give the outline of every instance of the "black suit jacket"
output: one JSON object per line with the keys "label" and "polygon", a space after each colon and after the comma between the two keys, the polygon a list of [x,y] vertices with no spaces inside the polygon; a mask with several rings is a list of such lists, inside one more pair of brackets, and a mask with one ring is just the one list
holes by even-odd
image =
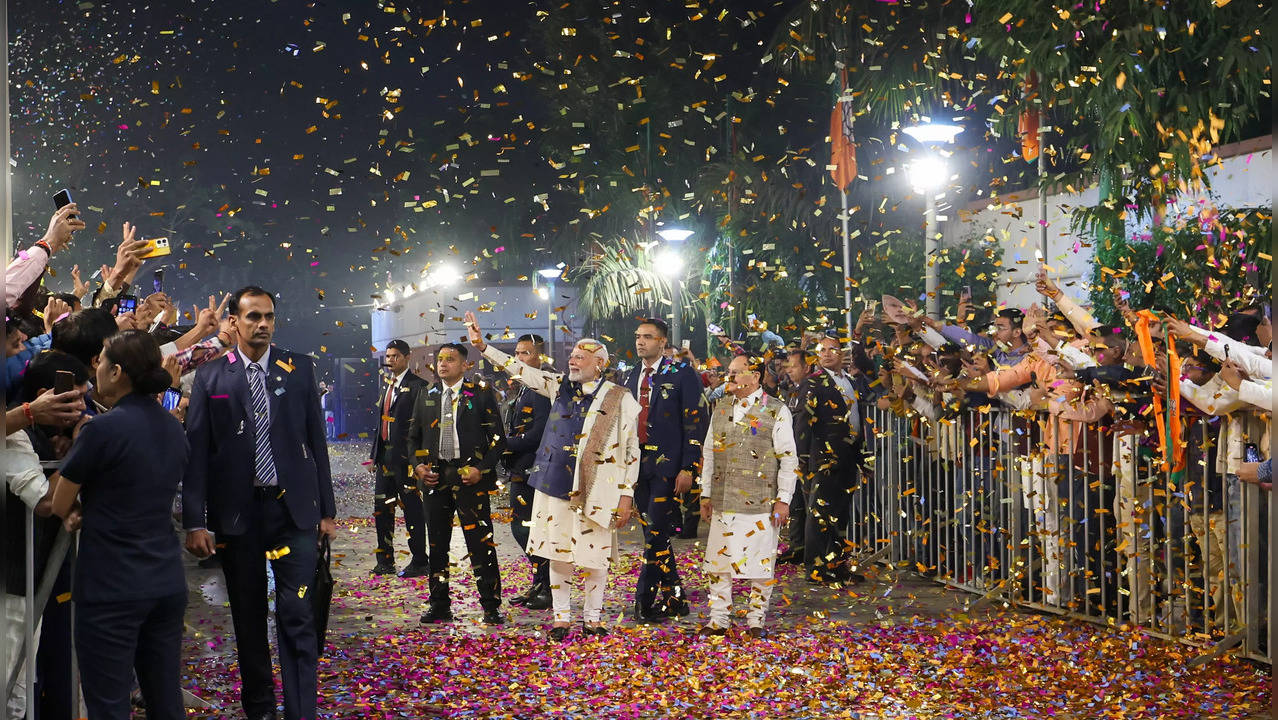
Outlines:
{"label": "black suit jacket", "polygon": [[535,460],[547,422],[551,406],[551,400],[528,388],[521,385],[521,390],[511,407],[508,417],[505,450],[503,463],[512,476],[520,476],[526,478]]}
{"label": "black suit jacket", "polygon": [[381,436],[382,411],[385,403],[386,393],[390,392],[392,378],[385,379],[382,391],[379,395],[376,408],[377,425],[374,434],[374,441],[370,459],[379,463],[384,445],[388,445],[391,452],[388,469],[399,478],[407,472],[408,462],[407,442],[409,429],[419,391],[428,384],[420,377],[408,370],[402,379],[388,415],[391,419],[389,431],[389,443],[383,443]]}
{"label": "black suit jacket", "polygon": [[[702,383],[696,371],[687,362],[674,362],[668,358],[662,358],[651,380],[652,390],[649,411],[647,417],[647,442],[641,447],[643,468],[663,477],[672,477],[684,469],[694,473],[700,469],[702,454],[702,443],[706,435],[709,414],[705,402]],[[638,401],[643,368],[641,363],[629,372],[624,385]]]}
{"label": "black suit jacket", "polygon": [[803,381],[799,389],[798,412],[795,418],[795,437],[801,468],[807,472],[843,472],[864,463],[865,435],[871,427],[867,421],[870,396],[866,382],[862,376],[851,377],[853,390],[857,399],[860,432],[853,434],[848,423],[848,405],[839,387],[825,370],[819,369]]}
{"label": "black suit jacket", "polygon": [[[237,535],[247,532],[253,496],[256,458],[255,436],[246,363],[238,348],[223,357],[200,366],[196,374],[185,421],[191,454],[183,481],[183,520],[186,528],[206,528],[218,534]],[[336,514],[323,418],[312,358],[272,346],[265,381],[269,404],[271,450],[283,498],[294,524],[301,529],[316,527],[321,518],[333,518]]]}
{"label": "black suit jacket", "polygon": [[[458,460],[478,468],[482,474],[481,485],[495,487],[496,481],[495,469],[505,449],[505,438],[498,399],[492,387],[485,382],[466,379],[461,384],[455,421],[459,441]],[[413,465],[438,463],[439,427],[442,405],[443,384],[436,383],[425,387],[419,391],[409,428],[407,443],[408,461]]]}

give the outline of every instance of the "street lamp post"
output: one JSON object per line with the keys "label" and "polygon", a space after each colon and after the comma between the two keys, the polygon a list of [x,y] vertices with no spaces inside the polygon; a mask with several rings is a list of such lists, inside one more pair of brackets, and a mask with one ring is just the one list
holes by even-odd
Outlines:
{"label": "street lamp post", "polygon": [[540,269],[537,273],[546,281],[546,287],[536,289],[538,293],[546,302],[547,333],[546,340],[546,353],[553,363],[555,342],[554,333],[554,321],[553,312],[554,284],[556,279],[560,277],[563,271],[562,266]]}
{"label": "street lamp post", "polygon": [[672,279],[672,305],[671,344],[676,350],[681,349],[682,284],[684,262],[678,247],[693,234],[693,231],[675,228],[665,228],[656,233],[669,244],[655,259],[654,265],[657,272]]}
{"label": "street lamp post", "polygon": [[948,168],[937,150],[937,146],[948,145],[963,129],[953,125],[927,123],[905,129],[904,133],[929,147],[929,153],[912,161],[908,167],[910,180],[915,189],[925,195],[925,307],[928,317],[940,320],[937,268],[940,260],[937,256],[938,244],[938,230],[935,199],[937,191],[944,186],[948,179]]}

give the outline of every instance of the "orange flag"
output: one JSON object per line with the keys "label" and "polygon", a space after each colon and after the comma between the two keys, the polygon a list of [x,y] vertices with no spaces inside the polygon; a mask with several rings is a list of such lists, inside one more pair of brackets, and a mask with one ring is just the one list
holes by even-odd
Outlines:
{"label": "orange flag", "polygon": [[857,165],[853,127],[854,119],[854,112],[850,98],[846,97],[846,71],[844,71],[840,94],[835,100],[830,119],[830,132],[831,152],[830,171],[833,181],[840,190],[845,190],[857,177]]}
{"label": "orange flag", "polygon": [[[1168,390],[1171,406],[1169,416],[1164,415],[1162,399],[1157,393],[1152,395],[1152,402],[1163,460],[1163,470],[1179,471],[1185,468],[1185,454],[1180,417],[1180,390],[1179,385],[1181,362],[1174,345],[1175,337],[1169,334],[1165,337],[1168,353]],[[1158,322],[1158,317],[1148,310],[1138,311],[1138,318],[1135,329],[1143,361],[1150,367],[1157,367],[1157,362],[1150,331],[1150,322]]]}
{"label": "orange flag", "polygon": [[[1040,154],[1040,142],[1039,133],[1041,112],[1036,108],[1028,107],[1021,112],[1018,122],[1018,131],[1021,141],[1022,158],[1027,162],[1035,162]],[[1024,87],[1024,98],[1028,101],[1037,94],[1038,78],[1035,71],[1031,71],[1026,79]]]}

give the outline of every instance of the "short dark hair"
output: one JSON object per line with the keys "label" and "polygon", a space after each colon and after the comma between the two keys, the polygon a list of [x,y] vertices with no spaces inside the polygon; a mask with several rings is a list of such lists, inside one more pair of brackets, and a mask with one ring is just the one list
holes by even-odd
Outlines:
{"label": "short dark hair", "polygon": [[761,356],[753,354],[745,355],[747,362],[747,368],[750,372],[758,374],[762,380],[766,373],[766,360]]}
{"label": "short dark hair", "polygon": [[51,343],[52,349],[63,351],[79,360],[87,366],[91,366],[93,360],[102,350],[105,340],[119,332],[115,319],[110,312],[101,308],[84,308],[53,324]]}
{"label": "short dark hair", "polygon": [[646,317],[638,323],[640,326],[645,325],[650,325],[656,328],[664,339],[669,337],[669,329],[664,320],[654,317]]}
{"label": "short dark hair", "polygon": [[21,395],[21,402],[31,402],[44,390],[54,388],[58,371],[72,372],[76,386],[89,381],[89,370],[85,364],[67,353],[55,350],[48,350],[37,354],[27,367],[22,378]]}
{"label": "short dark hair", "polygon": [[997,312],[996,317],[1009,319],[1013,324],[1013,329],[1020,329],[1024,318],[1024,312],[1017,308],[1005,308]]}
{"label": "short dark hair", "polygon": [[273,307],[275,303],[275,298],[272,294],[261,287],[250,285],[242,288],[234,292],[231,297],[228,306],[230,315],[239,316],[239,307],[241,299],[246,296],[265,296],[271,299]]}
{"label": "short dark hair", "polygon": [[450,343],[444,343],[439,346],[436,352],[436,358],[439,352],[445,349],[450,349],[454,350],[465,360],[468,356],[468,351],[465,345],[458,343],[448,342]]}
{"label": "short dark hair", "polygon": [[104,345],[105,359],[119,366],[131,382],[134,392],[146,395],[156,394],[171,386],[172,378],[168,371],[164,368],[159,346],[148,332],[137,330],[131,330],[118,333],[107,340]]}
{"label": "short dark hair", "polygon": [[517,338],[517,342],[529,342],[533,344],[538,353],[542,352],[544,348],[545,342],[544,338],[537,334],[523,334]]}
{"label": "short dark hair", "polygon": [[72,293],[58,293],[53,296],[66,303],[74,310],[78,307],[82,307],[81,299]]}
{"label": "short dark hair", "polygon": [[394,339],[387,344],[386,351],[395,350],[404,355],[407,356],[411,354],[411,349],[407,342],[401,339]]}

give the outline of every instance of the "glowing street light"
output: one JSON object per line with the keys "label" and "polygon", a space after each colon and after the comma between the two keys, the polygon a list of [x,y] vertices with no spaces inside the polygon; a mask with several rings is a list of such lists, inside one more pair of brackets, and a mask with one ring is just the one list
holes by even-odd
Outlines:
{"label": "glowing street light", "polygon": [[672,227],[657,230],[658,235],[667,242],[667,246],[654,257],[653,266],[655,272],[672,280],[672,304],[671,345],[677,349],[681,347],[682,286],[684,263],[680,248],[683,242],[693,235],[695,231]]}
{"label": "glowing street light", "polygon": [[938,151],[937,147],[950,144],[963,131],[960,126],[944,123],[925,123],[902,130],[905,134],[927,147],[923,154],[909,163],[907,170],[910,182],[916,190],[925,196],[925,306],[928,317],[939,320],[939,304],[937,270],[938,229],[935,202],[935,194],[947,184],[949,177],[948,167]]}
{"label": "glowing street light", "polygon": [[537,270],[537,275],[545,280],[546,286],[536,287],[536,280],[534,276],[534,291],[540,299],[546,301],[546,318],[547,322],[546,351],[548,357],[554,360],[554,328],[553,307],[554,285],[555,280],[561,277],[564,271],[565,264],[561,262],[555,266]]}

